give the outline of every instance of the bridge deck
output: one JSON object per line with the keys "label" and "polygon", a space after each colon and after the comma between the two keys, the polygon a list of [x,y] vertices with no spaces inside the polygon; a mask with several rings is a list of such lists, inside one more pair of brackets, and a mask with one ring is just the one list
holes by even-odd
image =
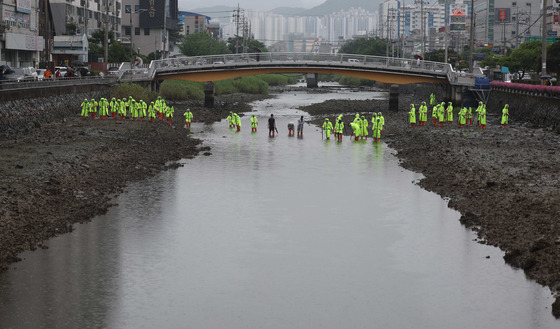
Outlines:
{"label": "bridge deck", "polygon": [[132,70],[123,72],[121,78],[143,78],[159,80],[170,79],[177,79],[195,81],[215,81],[250,75],[269,73],[321,73],[346,75],[388,83],[404,84],[422,82],[441,82],[469,86],[474,85],[474,75],[455,72],[450,64],[445,63],[398,58],[349,54],[293,53],[252,53],[242,54],[184,57],[152,61],[148,70]]}

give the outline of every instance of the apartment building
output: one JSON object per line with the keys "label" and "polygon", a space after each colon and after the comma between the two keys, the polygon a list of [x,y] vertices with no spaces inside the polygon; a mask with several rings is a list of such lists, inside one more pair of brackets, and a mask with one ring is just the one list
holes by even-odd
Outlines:
{"label": "apartment building", "polygon": [[89,36],[94,32],[98,30],[104,30],[105,24],[107,24],[109,30],[115,34],[115,38],[119,39],[121,34],[122,2],[119,0],[49,0],[55,31],[55,35],[80,35],[85,34]]}
{"label": "apartment building", "polygon": [[123,0],[122,33],[121,43],[130,45],[137,52],[143,55],[156,54],[158,58],[166,57],[174,46],[168,41],[171,33],[179,32],[178,5],[178,0]]}
{"label": "apartment building", "polygon": [[474,0],[475,32],[475,40],[476,46],[512,47],[515,48],[521,43],[531,38],[531,36],[540,36],[541,32],[542,24],[540,20],[541,12],[541,0]]}

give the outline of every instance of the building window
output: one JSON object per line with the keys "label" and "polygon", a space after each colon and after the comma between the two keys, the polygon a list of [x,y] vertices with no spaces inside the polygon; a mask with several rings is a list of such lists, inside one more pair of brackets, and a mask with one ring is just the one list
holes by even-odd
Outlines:
{"label": "building window", "polygon": [[140,5],[135,5],[135,12],[139,12],[140,10]]}
{"label": "building window", "polygon": [[141,28],[137,27],[135,29],[135,35],[140,35],[140,29]]}
{"label": "building window", "polygon": [[125,5],[125,13],[131,13],[131,5]]}
{"label": "building window", "polygon": [[150,28],[144,28],[144,35],[150,35]]}
{"label": "building window", "polygon": [[131,27],[125,27],[125,35],[131,35]]}

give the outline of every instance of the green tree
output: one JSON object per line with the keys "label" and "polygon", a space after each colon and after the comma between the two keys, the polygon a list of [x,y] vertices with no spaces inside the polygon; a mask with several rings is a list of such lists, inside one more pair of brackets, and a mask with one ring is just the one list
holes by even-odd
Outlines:
{"label": "green tree", "polygon": [[199,33],[190,34],[183,38],[181,47],[179,46],[181,53],[187,56],[196,56],[211,55],[226,54],[230,53],[230,52],[225,42],[217,40],[211,36],[211,34],[204,32],[197,32]]}
{"label": "green tree", "polygon": [[339,51],[340,53],[353,54],[369,55],[376,56],[386,56],[386,40],[376,37],[375,38],[361,39],[353,40],[344,44]]}
{"label": "green tree", "polygon": [[74,35],[78,34],[78,27],[75,23],[71,22],[66,24],[66,35]]}
{"label": "green tree", "polygon": [[[130,48],[126,47],[116,40],[113,32],[109,30],[108,37],[108,41],[109,45],[108,52],[108,61],[114,63],[123,62],[129,60],[130,52]],[[90,61],[96,61],[100,58],[104,58],[104,39],[105,37],[104,30],[98,30],[93,32],[90,38],[88,38],[89,46],[89,51],[88,56]]]}
{"label": "green tree", "polygon": [[236,53],[236,44],[239,48],[238,53],[244,53],[242,52],[251,53],[264,52],[268,52],[267,47],[261,42],[253,38],[247,39],[247,49],[245,49],[244,40],[242,37],[237,36],[228,38],[227,43],[228,50],[232,53]]}
{"label": "green tree", "polygon": [[547,46],[547,70],[551,73],[555,73],[560,74],[560,42],[556,42]]}
{"label": "green tree", "polygon": [[[452,65],[457,69],[463,69],[468,67],[468,63],[463,63],[463,58],[457,53],[452,49],[448,49],[448,62]],[[445,49],[439,49],[429,52],[424,53],[424,59],[428,61],[441,62],[445,61]]]}
{"label": "green tree", "polygon": [[541,48],[542,44],[541,41],[528,41],[521,44],[517,49],[513,50],[509,56],[503,57],[498,60],[498,64],[505,66],[509,68],[510,72],[515,72],[522,71],[523,75],[527,71],[538,71],[540,67],[541,60]]}

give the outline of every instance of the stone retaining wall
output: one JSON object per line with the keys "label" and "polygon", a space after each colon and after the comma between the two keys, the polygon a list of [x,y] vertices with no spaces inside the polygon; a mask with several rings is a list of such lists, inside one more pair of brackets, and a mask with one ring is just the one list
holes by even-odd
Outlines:
{"label": "stone retaining wall", "polygon": [[71,115],[79,115],[81,109],[80,105],[85,98],[89,99],[93,98],[98,99],[102,97],[109,98],[109,90],[102,90],[73,94],[64,94],[55,96],[36,98],[24,98],[16,100],[4,101],[0,102],[0,139],[18,133],[24,133],[30,129],[40,127],[41,123],[45,123],[64,118]]}
{"label": "stone retaining wall", "polygon": [[528,122],[540,127],[549,127],[560,132],[560,102],[557,98],[523,95],[522,94],[491,90],[489,100],[487,106],[488,113],[493,114],[500,115],[505,104],[509,104],[510,121],[515,123],[524,122]]}

